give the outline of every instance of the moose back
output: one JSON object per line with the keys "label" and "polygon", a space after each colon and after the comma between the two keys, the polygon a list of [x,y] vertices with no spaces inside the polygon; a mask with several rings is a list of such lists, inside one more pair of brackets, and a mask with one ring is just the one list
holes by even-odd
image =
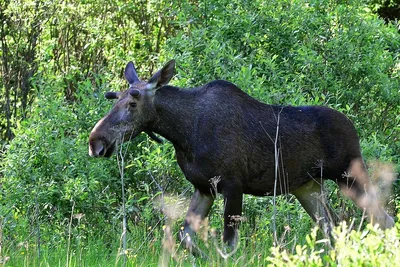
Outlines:
{"label": "moose back", "polygon": [[259,196],[293,193],[310,216],[314,219],[322,217],[319,223],[328,224],[330,211],[323,205],[321,214],[317,214],[321,209],[318,198],[324,179],[330,179],[349,192],[349,196],[362,208],[368,212],[372,220],[384,228],[393,226],[393,220],[379,205],[366,175],[351,173],[351,166],[355,165],[365,173],[357,133],[351,121],[341,113],[326,107],[316,106],[297,107],[269,105],[262,103],[251,97],[232,83],[221,80],[213,81],[197,88],[185,89],[167,85],[175,72],[175,61],[171,60],[147,81],[140,81],[132,62],[128,63],[125,69],[125,77],[130,87],[124,92],[108,92],[105,98],[117,100],[110,112],[95,125],[89,137],[89,155],[95,157],[110,157],[115,149],[117,144],[132,139],[142,132],[159,141],[154,133],[161,135],[172,143],[176,151],[177,161],[185,176],[194,185],[194,194],[191,201],[181,236],[188,248],[192,246],[191,237],[196,230],[191,223],[193,216],[203,219],[207,216],[214,200],[213,195],[215,189],[223,195],[225,203],[223,240],[230,246],[234,246],[237,238],[235,228],[237,217],[241,215],[243,193]]}

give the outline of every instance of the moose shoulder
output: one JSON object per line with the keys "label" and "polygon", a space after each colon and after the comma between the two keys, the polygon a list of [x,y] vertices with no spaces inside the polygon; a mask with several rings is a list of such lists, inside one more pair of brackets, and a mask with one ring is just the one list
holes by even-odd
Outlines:
{"label": "moose shoulder", "polygon": [[[358,136],[353,124],[345,115],[329,108],[316,106],[300,107],[268,105],[260,102],[245,93],[232,83],[225,81],[214,81],[196,88],[184,89],[167,85],[174,73],[175,61],[170,61],[146,82],[139,79],[132,62],[128,63],[125,70],[125,76],[130,86],[125,92],[105,94],[107,98],[116,98],[117,102],[110,112],[96,124],[90,135],[89,142],[89,155],[97,157],[102,156],[111,157],[117,143],[129,140],[142,132],[147,132],[153,139],[157,133],[173,143],[176,153],[178,163],[187,179],[193,184],[195,188],[181,236],[188,247],[192,246],[190,237],[194,232],[191,222],[193,215],[205,219],[213,203],[213,193],[215,189],[224,196],[225,203],[223,240],[232,246],[237,242],[234,228],[236,217],[242,215],[242,194],[251,194],[259,196],[290,193],[294,194],[311,217],[315,220],[319,209],[317,194],[321,192],[321,186],[324,179],[330,179],[349,192],[349,196],[362,208],[366,209],[373,221],[384,228],[393,226],[393,220],[378,204],[368,178],[364,174],[355,175],[351,173],[351,165],[358,164],[359,173],[365,173],[364,165],[362,161]],[[324,219],[319,223],[327,224],[330,211],[322,206]]]}

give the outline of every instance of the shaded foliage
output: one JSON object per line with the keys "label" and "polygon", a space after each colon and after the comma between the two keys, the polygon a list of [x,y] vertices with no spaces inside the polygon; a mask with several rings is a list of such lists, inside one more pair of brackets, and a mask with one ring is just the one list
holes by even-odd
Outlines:
{"label": "shaded foliage", "polygon": [[369,0],[369,4],[376,13],[388,23],[390,22],[397,21],[400,19],[400,1],[398,0]]}
{"label": "shaded foliage", "polygon": [[148,1],[137,1],[130,3],[123,1],[109,1],[102,3],[98,1],[41,1],[21,0],[17,1],[3,1],[0,5],[0,16],[1,26],[0,39],[2,64],[0,86],[1,90],[0,107],[5,112],[0,114],[0,138],[5,139],[11,139],[14,135],[12,131],[17,126],[19,121],[25,118],[34,98],[39,95],[32,83],[42,80],[44,76],[46,80],[57,76],[62,79],[62,92],[67,100],[73,101],[80,81],[91,80],[94,84],[99,75],[107,73],[119,73],[120,66],[130,57],[134,57],[137,62],[146,62],[144,65],[148,72],[152,71],[155,61],[167,36],[174,32],[174,27],[170,23],[169,4],[161,2],[157,4],[148,5]]}
{"label": "shaded foliage", "polygon": [[[46,20],[42,3],[38,2],[27,5],[20,5],[11,1],[3,1],[0,5],[0,14],[1,28],[0,34],[1,54],[0,99],[0,109],[4,111],[0,116],[0,138],[10,139],[14,136],[12,130],[21,119],[25,118],[33,98],[31,93],[32,87],[30,80],[37,71],[36,52],[39,36],[41,33],[41,22]],[[24,17],[20,17],[19,14],[24,14]]]}

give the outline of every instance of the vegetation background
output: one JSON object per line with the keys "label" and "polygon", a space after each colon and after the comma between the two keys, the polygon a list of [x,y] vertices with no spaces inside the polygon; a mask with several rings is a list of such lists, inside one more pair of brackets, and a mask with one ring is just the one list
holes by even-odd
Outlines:
{"label": "vegetation background", "polygon": [[[330,205],[356,229],[361,226],[362,231],[352,231],[345,224],[336,230],[336,243],[331,244],[313,229],[314,224],[291,195],[277,198],[277,229],[273,229],[271,222],[273,212],[272,199],[246,196],[239,249],[230,255],[224,253],[220,239],[222,201],[218,200],[197,241],[209,259],[194,258],[174,241],[192,189],[177,166],[171,144],[158,145],[143,135],[125,147],[129,152],[125,159],[124,176],[120,171],[116,157],[109,160],[92,159],[87,156],[88,136],[93,126],[110,108],[112,103],[103,99],[103,92],[123,90],[127,87],[121,72],[128,60],[133,60],[141,77],[146,79],[169,59],[176,58],[178,69],[172,84],[183,87],[197,86],[215,79],[225,79],[235,83],[250,95],[266,103],[289,105],[326,105],[341,111],[354,121],[361,138],[363,153],[373,178],[383,188],[382,199],[391,214],[397,214],[400,208],[400,183],[397,178],[400,170],[400,66],[399,1],[362,0],[197,0],[166,1],[162,0],[54,0],[1,0],[0,5],[0,59],[0,266],[73,266],[226,265],[268,265],[286,266],[363,265],[367,266],[390,265],[399,261],[399,229],[383,232],[364,224],[359,210],[353,208],[333,185],[328,185]],[[122,231],[123,217],[128,221],[127,232]],[[393,184],[383,182],[388,175]],[[273,230],[279,239],[273,240]]]}

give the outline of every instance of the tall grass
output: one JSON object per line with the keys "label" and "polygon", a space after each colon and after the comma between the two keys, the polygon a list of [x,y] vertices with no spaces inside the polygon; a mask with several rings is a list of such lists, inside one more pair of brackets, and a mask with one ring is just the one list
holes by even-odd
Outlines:
{"label": "tall grass", "polygon": [[[179,243],[175,241],[176,234],[179,229],[179,224],[177,220],[169,225],[165,225],[150,229],[142,227],[132,229],[127,235],[126,266],[242,266],[327,266],[396,266],[400,259],[400,225],[390,230],[383,231],[369,225],[362,231],[351,230],[348,225],[344,223],[334,229],[335,244],[330,250],[325,244],[326,240],[319,235],[317,228],[312,228],[305,232],[301,233],[305,229],[290,228],[290,238],[279,246],[273,247],[273,236],[269,230],[260,228],[256,232],[243,222],[240,228],[240,245],[237,251],[228,257],[223,258],[217,248],[223,248],[219,236],[211,222],[205,222],[201,228],[203,232],[195,240],[205,254],[205,258],[196,258],[187,251],[179,247]],[[43,243],[39,259],[36,252],[36,243],[23,243],[13,247],[3,247],[0,257],[0,266],[123,266],[123,262],[119,260],[120,256],[120,234],[115,232],[112,245],[101,236],[90,237],[87,244],[68,247],[64,245],[49,248]],[[71,239],[71,244],[76,244],[77,240]],[[152,235],[147,235],[152,230]]]}

